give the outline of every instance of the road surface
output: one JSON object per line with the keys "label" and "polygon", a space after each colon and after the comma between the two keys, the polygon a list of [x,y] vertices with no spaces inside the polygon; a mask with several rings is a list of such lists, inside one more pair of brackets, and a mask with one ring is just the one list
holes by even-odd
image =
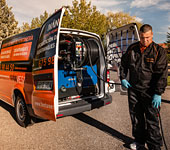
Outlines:
{"label": "road surface", "polygon": [[[109,105],[104,107],[87,112],[59,119],[55,122],[51,121],[40,121],[26,128],[22,128],[16,123],[14,114],[14,109],[10,106],[0,101],[0,150],[51,150],[128,150],[128,145],[133,139],[131,133],[131,126],[130,119],[128,111],[127,96],[125,95],[120,95],[119,91],[112,94],[113,98],[113,102]],[[163,95],[163,99],[161,113],[164,132],[168,148],[170,149],[170,89],[167,89],[165,94]]]}

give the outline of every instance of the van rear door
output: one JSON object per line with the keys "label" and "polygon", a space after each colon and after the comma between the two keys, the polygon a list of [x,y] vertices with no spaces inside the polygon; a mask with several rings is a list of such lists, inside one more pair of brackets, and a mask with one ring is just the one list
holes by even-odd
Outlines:
{"label": "van rear door", "polygon": [[50,17],[46,21],[41,28],[39,39],[37,44],[37,48],[35,57],[33,63],[34,88],[32,98],[32,107],[34,111],[35,115],[39,116],[46,119],[52,120],[56,120],[56,115],[58,112],[58,49],[59,37],[60,27],[62,19],[65,10],[66,9],[62,8],[56,12]]}
{"label": "van rear door", "polygon": [[[122,55],[125,53],[129,45],[130,45],[135,42],[139,41],[139,36],[137,27],[136,23],[131,23],[126,25],[115,29],[108,32],[107,35],[107,53],[106,51],[107,68],[110,72],[110,83],[112,83],[118,85],[120,84],[119,75],[119,69]],[[110,85],[109,90],[110,93],[114,87],[116,89],[112,91],[117,91],[121,90],[122,92],[126,92],[126,89],[125,89],[120,86],[120,88]]]}

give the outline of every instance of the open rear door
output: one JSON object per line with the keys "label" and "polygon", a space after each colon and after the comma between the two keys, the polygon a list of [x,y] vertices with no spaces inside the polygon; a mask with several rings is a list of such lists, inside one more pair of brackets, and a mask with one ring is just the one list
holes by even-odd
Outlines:
{"label": "open rear door", "polygon": [[62,8],[56,12],[50,17],[46,20],[46,22],[42,25],[39,38],[37,45],[37,48],[34,60],[33,61],[33,71],[34,85],[34,89],[32,97],[32,105],[35,115],[39,116],[45,119],[54,120],[56,120],[56,115],[58,112],[58,50],[60,26],[61,26],[62,18],[65,10],[66,9]]}
{"label": "open rear door", "polygon": [[[137,26],[135,23],[131,23],[131,24],[126,25],[119,28],[113,30],[107,33],[107,50],[106,54],[107,64],[107,69],[110,70],[110,83],[116,83],[120,84],[119,75],[119,69],[122,55],[125,53],[129,45],[130,45],[135,42],[139,41],[139,36]],[[120,85],[120,88],[118,89],[116,87],[116,90],[118,90],[124,91]],[[111,90],[111,87],[115,87],[114,86],[110,86],[110,88]]]}

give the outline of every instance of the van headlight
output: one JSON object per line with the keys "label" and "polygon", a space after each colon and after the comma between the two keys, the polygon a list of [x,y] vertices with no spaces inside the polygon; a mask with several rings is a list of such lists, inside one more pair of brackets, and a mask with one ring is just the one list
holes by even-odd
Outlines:
{"label": "van headlight", "polygon": [[36,90],[53,90],[53,81],[37,81],[36,88]]}

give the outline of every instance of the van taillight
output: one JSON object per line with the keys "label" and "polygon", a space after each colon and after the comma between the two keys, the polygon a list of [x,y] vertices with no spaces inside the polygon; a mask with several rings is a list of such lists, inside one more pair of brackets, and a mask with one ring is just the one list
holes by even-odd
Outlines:
{"label": "van taillight", "polygon": [[107,82],[111,81],[110,80],[110,72],[111,71],[107,70]]}
{"label": "van taillight", "polygon": [[56,115],[57,118],[62,117],[65,115],[63,114],[60,114]]}

